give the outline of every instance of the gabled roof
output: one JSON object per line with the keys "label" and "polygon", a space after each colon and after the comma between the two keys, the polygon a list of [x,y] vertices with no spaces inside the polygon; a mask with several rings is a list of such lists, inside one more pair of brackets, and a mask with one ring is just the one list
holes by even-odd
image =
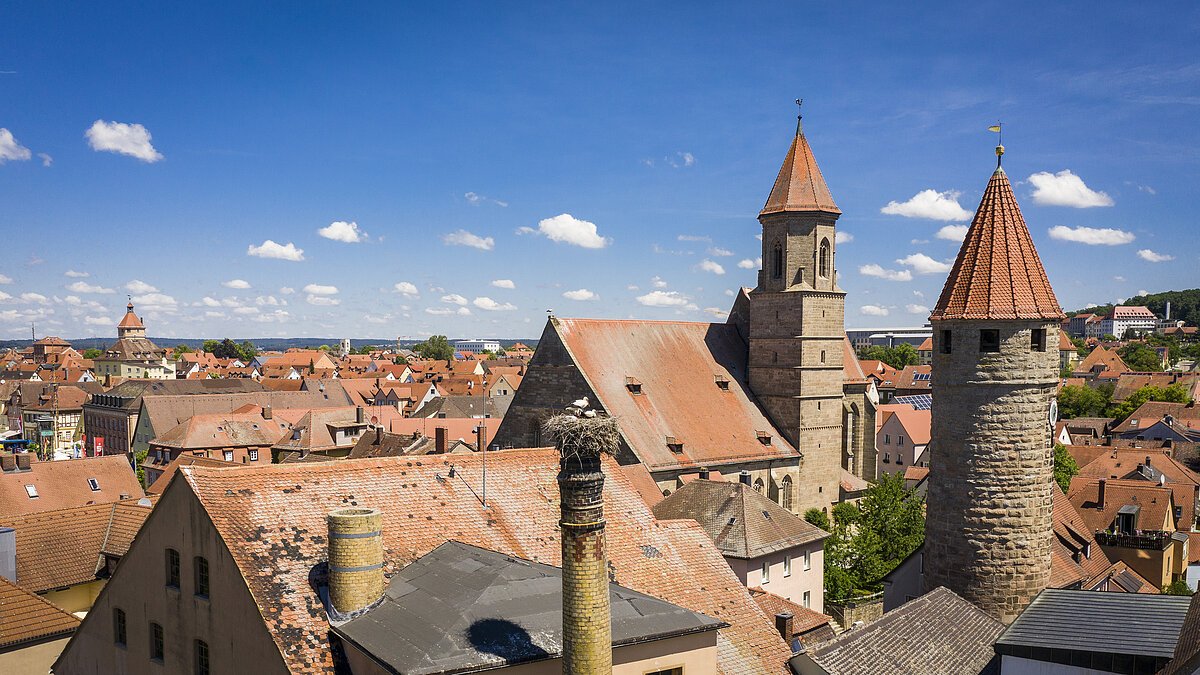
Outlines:
{"label": "gabled roof", "polygon": [[917,673],[957,673],[974,675],[987,671],[995,656],[992,646],[1004,629],[1001,623],[944,587],[938,587],[858,629],[849,631],[832,640],[812,646],[807,653],[794,657],[793,663],[810,659],[831,675],[911,675]]}
{"label": "gabled roof", "polygon": [[921,410],[915,410],[910,406],[898,404],[884,404],[880,409],[880,430],[889,418],[894,418],[904,430],[913,445],[927,445],[931,438],[931,410],[927,409]]}
{"label": "gabled roof", "polygon": [[724,556],[751,559],[803,545],[824,540],[829,534],[780,506],[753,488],[741,482],[694,480],[653,506],[655,517],[662,520],[689,519],[697,521],[714,542]]}
{"label": "gabled roof", "polygon": [[[142,497],[144,493],[135,473],[124,455],[107,456],[55,461],[31,461],[29,471],[16,470],[0,472],[0,517],[9,517],[51,510],[83,506],[96,503],[108,503],[133,497]],[[31,496],[26,486],[32,486],[36,497]],[[92,489],[89,479],[96,480],[96,488]]]}
{"label": "gabled roof", "polygon": [[830,624],[832,618],[764,590],[760,587],[753,587],[748,589],[752,597],[769,617],[773,617],[781,613],[789,612],[793,614],[793,637],[804,637],[806,642],[815,642],[834,637],[834,632]]}
{"label": "gabled roof", "polygon": [[[332,629],[394,672],[409,675],[432,675],[467,672],[515,665],[562,655],[563,643],[562,569],[553,566],[450,540],[401,570],[391,578],[380,604]],[[719,629],[729,624],[613,583],[609,585],[613,647],[618,647]]]}
{"label": "gabled roof", "polygon": [[80,625],[80,619],[32,592],[0,576],[0,652],[16,649],[27,643],[35,643],[69,635]]}
{"label": "gabled roof", "polygon": [[[335,656],[329,641],[329,625],[319,597],[310,580],[310,572],[327,557],[326,513],[351,503],[381,509],[386,572],[391,574],[451,539],[550,565],[560,564],[558,456],[553,449],[488,452],[488,505],[485,510],[478,498],[482,456],[476,453],[446,457],[404,457],[261,466],[231,470],[185,467],[167,490],[191,489],[237,565],[291,673],[328,673],[333,669]],[[688,521],[658,522],[610,457],[601,458],[606,478],[604,491],[608,559],[614,582],[731,624],[717,635],[718,671],[723,674],[778,673],[791,652],[702,530]],[[445,478],[452,462],[463,480]]]}
{"label": "gabled roof", "polygon": [[931,316],[931,320],[965,319],[970,320],[995,320],[1052,319],[1058,321],[1065,317],[1051,287],[1006,175],[1002,169],[997,168],[990,180],[938,302]]}
{"label": "gabled roof", "polygon": [[841,213],[834,201],[799,124],[796,133],[767,201],[759,216],[775,213],[788,212],[820,211],[837,214]]}
{"label": "gabled roof", "polygon": [[1102,373],[1106,376],[1115,376],[1121,373],[1130,372],[1130,368],[1123,361],[1115,349],[1109,350],[1102,346],[1098,346],[1073,368],[1075,373],[1090,373],[1098,364],[1103,366]]}

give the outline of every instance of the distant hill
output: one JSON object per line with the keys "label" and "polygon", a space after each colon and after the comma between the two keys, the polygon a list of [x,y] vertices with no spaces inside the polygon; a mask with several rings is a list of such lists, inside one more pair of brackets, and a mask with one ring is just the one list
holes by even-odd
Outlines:
{"label": "distant hill", "polygon": [[[248,339],[259,351],[284,350],[291,348],[314,348],[323,345],[337,346],[341,340],[337,338],[313,338],[232,338],[238,343]],[[93,348],[103,349],[115,342],[115,337],[66,339],[78,351]],[[366,346],[393,347],[399,342],[403,346],[409,348],[421,340],[395,340],[351,339],[351,346],[357,349]],[[180,344],[184,344],[194,349],[198,349],[207,338],[184,338],[150,337],[151,340],[161,347],[174,347]],[[33,341],[27,340],[0,340],[0,349],[28,347]],[[538,339],[499,339],[501,345],[508,345],[521,341],[532,348],[536,347]],[[451,338],[451,343],[461,339],[468,338]]]}
{"label": "distant hill", "polygon": [[[1184,321],[1190,325],[1200,325],[1200,288],[1187,290],[1162,292],[1128,298],[1123,305],[1146,306],[1157,315],[1161,317],[1165,315],[1165,306],[1167,302],[1171,302],[1171,319]],[[1115,305],[1109,304],[1067,312],[1068,316],[1087,312],[1108,316]]]}

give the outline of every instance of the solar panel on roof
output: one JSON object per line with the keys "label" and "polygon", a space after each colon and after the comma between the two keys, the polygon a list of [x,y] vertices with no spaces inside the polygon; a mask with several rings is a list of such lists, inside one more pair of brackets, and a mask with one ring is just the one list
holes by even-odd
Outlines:
{"label": "solar panel on roof", "polygon": [[918,410],[927,410],[931,409],[932,401],[932,394],[917,394],[916,395],[896,396],[893,400],[897,403],[909,405]]}
{"label": "solar panel on roof", "polygon": [[926,381],[930,380],[930,373],[923,373],[919,372],[914,374],[913,381]]}

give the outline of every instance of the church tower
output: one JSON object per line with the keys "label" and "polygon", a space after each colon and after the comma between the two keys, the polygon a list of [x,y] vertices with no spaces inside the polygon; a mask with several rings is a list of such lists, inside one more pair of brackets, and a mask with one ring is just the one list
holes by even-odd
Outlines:
{"label": "church tower", "polygon": [[837,285],[835,263],[835,223],[841,214],[822,176],[798,119],[795,135],[769,197],[758,217],[762,227],[762,264],[756,288],[749,293],[749,385],[773,422],[804,456],[800,461],[797,500],[802,510],[809,507],[826,508],[838,501],[842,461],[844,293]]}
{"label": "church tower", "polygon": [[1004,623],[1010,623],[1050,581],[1052,542],[1053,454],[1051,441],[1057,380],[1059,325],[1064,316],[1049,283],[999,158],[1004,147],[998,146],[998,162],[931,318],[933,330],[931,469],[927,497],[926,537],[924,546],[925,588],[947,587]]}

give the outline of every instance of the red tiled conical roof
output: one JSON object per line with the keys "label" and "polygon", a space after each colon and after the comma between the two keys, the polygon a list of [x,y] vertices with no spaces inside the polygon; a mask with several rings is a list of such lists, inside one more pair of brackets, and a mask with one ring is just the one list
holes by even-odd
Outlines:
{"label": "red tiled conical roof", "polygon": [[1060,320],[1065,317],[1051,287],[1017,203],[1009,181],[1003,170],[998,168],[992,176],[937,304],[931,316],[932,320],[961,319],[1005,320],[1044,319]]}
{"label": "red tiled conical roof", "polygon": [[781,168],[769,197],[760,215],[793,211],[819,211],[840,214],[841,212],[836,205],[819,169],[812,152],[798,124],[796,135]]}
{"label": "red tiled conical roof", "polygon": [[134,312],[132,303],[127,305],[127,312],[118,325],[119,328],[144,328],[142,321],[138,318]]}

